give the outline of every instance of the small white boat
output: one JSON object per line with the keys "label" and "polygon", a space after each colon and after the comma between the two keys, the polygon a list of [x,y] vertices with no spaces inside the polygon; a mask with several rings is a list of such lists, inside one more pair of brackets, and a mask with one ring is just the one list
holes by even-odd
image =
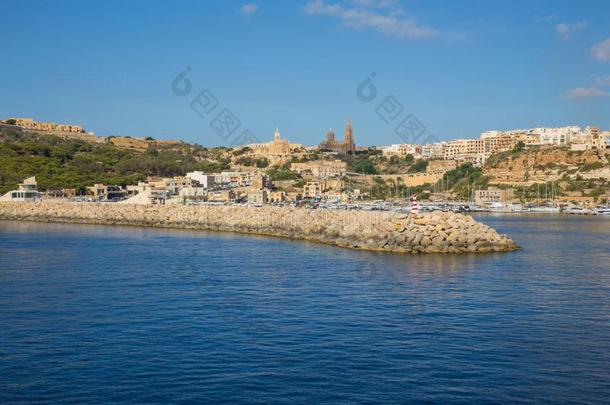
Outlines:
{"label": "small white boat", "polygon": [[506,203],[508,204],[500,203],[492,203],[489,208],[491,212],[508,213],[526,212],[529,210],[525,208],[520,204],[518,204]]}
{"label": "small white boat", "polygon": [[597,215],[605,215],[610,216],[610,206],[599,206],[594,210]]}
{"label": "small white boat", "polygon": [[594,214],[594,210],[577,207],[570,207],[564,210],[565,215],[566,214],[579,215],[590,215]]}
{"label": "small white boat", "polygon": [[557,207],[538,206],[534,206],[529,208],[530,213],[531,212],[538,213],[559,213],[560,211],[561,210]]}

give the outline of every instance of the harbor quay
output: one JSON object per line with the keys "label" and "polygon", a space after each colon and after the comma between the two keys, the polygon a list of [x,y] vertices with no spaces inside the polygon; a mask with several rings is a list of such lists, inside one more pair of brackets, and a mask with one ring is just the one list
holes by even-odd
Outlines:
{"label": "harbor quay", "polygon": [[341,247],[372,251],[402,253],[479,253],[512,251],[519,247],[508,237],[466,215],[449,212],[434,212],[422,214],[409,214],[390,212],[330,210],[315,210],[291,207],[201,206],[167,205],[142,205],[99,203],[82,203],[51,201],[30,202],[0,202],[0,220],[6,220],[137,226],[194,229],[263,235],[311,241]]}

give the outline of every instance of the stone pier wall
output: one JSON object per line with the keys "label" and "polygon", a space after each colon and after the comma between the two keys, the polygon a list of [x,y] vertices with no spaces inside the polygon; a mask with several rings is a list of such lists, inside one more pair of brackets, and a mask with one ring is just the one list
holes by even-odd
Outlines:
{"label": "stone pier wall", "polygon": [[330,210],[315,210],[300,208],[221,206],[140,205],[90,203],[75,203],[42,201],[30,203],[16,202],[0,202],[0,219],[11,220],[162,227],[195,229],[247,233],[308,240],[343,247],[375,251],[407,253],[450,253],[473,252],[497,252],[517,249],[517,245],[505,235],[500,235],[493,229],[476,221],[469,216],[452,213],[432,213],[415,216],[411,215],[381,212]]}

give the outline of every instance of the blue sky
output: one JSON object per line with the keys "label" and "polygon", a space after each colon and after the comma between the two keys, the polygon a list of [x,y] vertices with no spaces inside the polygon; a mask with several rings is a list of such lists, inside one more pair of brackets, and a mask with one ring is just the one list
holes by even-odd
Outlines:
{"label": "blue sky", "polygon": [[[43,120],[77,123],[101,135],[114,134],[185,140],[206,145],[230,144],[233,138],[222,139],[209,127],[214,115],[227,107],[241,122],[234,135],[247,128],[261,140],[270,140],[277,125],[285,138],[306,144],[317,144],[330,126],[340,133],[348,116],[352,117],[356,142],[361,145],[378,145],[402,142],[394,132],[394,124],[386,124],[376,113],[376,107],[390,95],[426,127],[426,133],[440,139],[477,136],[482,130],[567,125],[594,125],[610,129],[610,2],[602,0],[574,1],[503,1],[497,0],[443,1],[353,0],[253,1],[34,1],[0,0],[3,17],[0,27],[0,117],[23,116]],[[219,101],[216,109],[202,119],[190,106],[191,101],[206,89]],[[357,86],[373,71],[377,98],[367,103],[357,97]],[[172,81],[188,66],[191,92],[181,97],[172,91]]]}

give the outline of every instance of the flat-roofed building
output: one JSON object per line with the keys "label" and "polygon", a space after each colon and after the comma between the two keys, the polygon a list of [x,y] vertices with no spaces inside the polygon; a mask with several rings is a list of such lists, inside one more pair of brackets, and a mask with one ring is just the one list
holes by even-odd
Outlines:
{"label": "flat-roofed building", "polygon": [[272,182],[269,176],[261,174],[256,174],[252,177],[250,187],[253,189],[268,189],[272,188]]}
{"label": "flat-roofed building", "polygon": [[514,194],[512,189],[502,189],[491,187],[486,190],[475,190],[475,204],[482,206],[488,206],[493,204],[502,203],[506,203],[511,202]]}
{"label": "flat-roofed building", "polygon": [[290,169],[302,175],[311,175],[315,177],[327,178],[328,177],[340,177],[345,175],[347,171],[347,163],[340,160],[317,160],[301,163],[291,163]]}
{"label": "flat-roofed building", "polygon": [[44,193],[45,197],[52,198],[72,198],[76,196],[76,189],[72,188],[65,188],[63,189],[49,189]]}
{"label": "flat-roofed building", "polygon": [[303,190],[303,198],[320,198],[322,197],[323,189],[323,185],[324,184],[319,181],[309,181],[304,185]]}
{"label": "flat-roofed building", "polygon": [[405,156],[410,154],[414,156],[419,156],[421,153],[421,145],[413,144],[394,144],[389,146],[388,146],[381,149],[384,156]]}
{"label": "flat-roofed building", "polygon": [[252,171],[246,172],[223,171],[218,175],[216,179],[216,183],[226,187],[246,187],[251,185],[254,177],[257,173]]}
{"label": "flat-roofed building", "polygon": [[233,190],[218,190],[220,191],[209,192],[208,195],[208,201],[217,202],[235,202],[237,199],[237,193]]}
{"label": "flat-roofed building", "polygon": [[196,181],[203,187],[207,189],[214,189],[216,185],[215,175],[211,174],[207,174],[201,171],[195,171],[191,172],[186,172],[186,176]]}
{"label": "flat-roofed building", "polygon": [[126,198],[128,194],[127,191],[118,185],[108,185],[97,183],[92,186],[88,187],[89,192],[93,195],[94,198],[100,201],[118,201]]}
{"label": "flat-roofed building", "polygon": [[268,202],[268,190],[264,189],[260,189],[262,190],[251,190],[247,195],[248,203],[253,204],[267,204]]}
{"label": "flat-roofed building", "polygon": [[42,195],[38,192],[38,188],[35,176],[23,180],[23,183],[19,184],[17,190],[10,191],[3,195],[0,199],[2,201],[18,201],[22,202],[35,201],[40,199]]}
{"label": "flat-roofed building", "polygon": [[278,203],[286,201],[287,197],[287,195],[285,191],[273,191],[269,192],[269,203]]}
{"label": "flat-roofed building", "polygon": [[492,137],[487,138],[483,141],[484,145],[483,152],[489,155],[492,154],[509,150],[513,149],[517,142],[516,137],[508,135],[502,135],[504,136]]}

